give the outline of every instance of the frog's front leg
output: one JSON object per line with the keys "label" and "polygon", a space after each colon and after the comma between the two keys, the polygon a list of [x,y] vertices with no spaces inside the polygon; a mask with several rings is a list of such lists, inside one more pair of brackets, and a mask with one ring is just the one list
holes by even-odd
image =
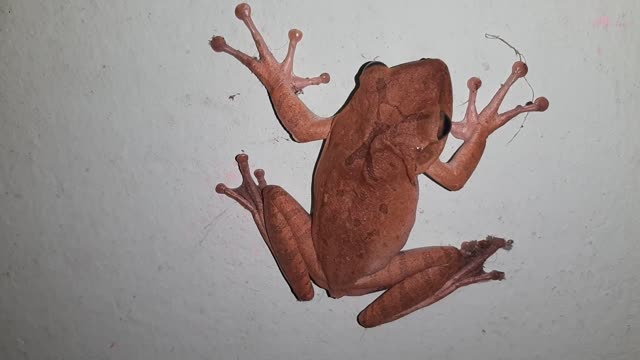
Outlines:
{"label": "frog's front leg", "polygon": [[[487,240],[464,242],[457,257],[449,249],[458,249],[448,247],[434,248],[433,251],[440,252],[447,250],[448,255],[442,259],[431,257],[428,253],[424,255],[425,262],[422,266],[423,270],[416,272],[408,272],[404,278],[393,285],[358,315],[358,322],[364,327],[374,327],[395,320],[421,308],[428,306],[445,297],[460,287],[479,282],[504,279],[504,273],[498,271],[484,272],[483,265],[487,258],[501,248],[510,249],[513,241],[488,236]],[[386,269],[355,284],[366,288],[385,283],[391,278],[398,275],[392,269]]]}
{"label": "frog's front leg", "polygon": [[239,187],[232,189],[223,184],[216,185],[216,191],[235,200],[251,213],[261,235],[266,243],[294,294],[300,300],[309,300],[313,298],[314,293],[310,278],[314,280],[319,286],[324,287],[326,282],[316,256],[311,237],[311,221],[310,216],[295,199],[279,186],[267,185],[263,170],[259,169],[253,172],[258,181],[257,185],[252,178],[246,154],[241,154],[236,157],[243,181]]}
{"label": "frog's front leg", "polygon": [[228,45],[222,36],[214,36],[209,43],[214,51],[228,53],[245,65],[260,80],[267,90],[277,115],[286,129],[296,141],[303,142],[325,139],[328,135],[333,117],[323,118],[318,116],[311,112],[297,96],[305,87],[330,82],[330,76],[326,72],[315,78],[304,78],[297,76],[293,73],[293,60],[296,47],[302,38],[302,31],[295,29],[290,30],[288,35],[290,40],[287,55],[281,63],[276,60],[251,18],[251,7],[243,2],[236,7],[235,14],[238,19],[242,20],[249,30],[255,42],[259,54],[259,58],[252,57]]}
{"label": "frog's front leg", "polygon": [[470,92],[464,121],[452,123],[451,132],[453,136],[465,141],[448,162],[444,163],[438,160],[417,166],[417,173],[425,173],[435,181],[449,190],[457,190],[461,189],[473,173],[481,158],[485,148],[487,139],[489,135],[519,114],[528,112],[545,111],[549,105],[548,99],[542,97],[538,98],[532,103],[517,107],[503,113],[498,113],[501,104],[513,84],[520,78],[524,77],[528,71],[527,65],[519,61],[512,65],[512,72],[485,108],[478,114],[476,107],[476,100],[477,92],[481,85],[480,79],[474,77],[468,80],[467,85]]}

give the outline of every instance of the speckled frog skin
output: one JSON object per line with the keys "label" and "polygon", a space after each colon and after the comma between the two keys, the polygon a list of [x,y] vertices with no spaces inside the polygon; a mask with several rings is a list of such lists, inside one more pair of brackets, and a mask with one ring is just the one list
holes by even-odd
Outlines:
{"label": "speckled frog skin", "polygon": [[[358,315],[358,322],[367,328],[394,320],[443,298],[460,287],[478,282],[504,279],[504,273],[498,271],[484,272],[484,261],[500,248],[510,249],[512,241],[494,237],[462,243],[461,247],[441,246],[403,250],[415,221],[418,196],[418,176],[424,174],[450,191],[462,188],[475,169],[483,153],[488,136],[517,115],[526,112],[546,110],[549,104],[545,97],[499,114],[499,107],[511,86],[528,72],[526,64],[516,61],[511,73],[486,107],[478,114],[475,98],[481,82],[477,77],[468,80],[469,99],[464,120],[452,123],[452,88],[448,67],[439,59],[424,59],[391,67],[379,62],[371,62],[362,66],[356,77],[357,83],[348,103],[334,116],[325,119],[312,113],[297,96],[304,87],[329,82],[327,73],[313,78],[301,78],[292,73],[295,48],[303,36],[299,30],[290,30],[288,53],[282,62],[276,61],[253,22],[249,5],[240,3],[234,13],[249,28],[257,47],[260,58],[253,58],[229,46],[222,37],[216,36],[211,41],[212,50],[230,54],[250,69],[267,89],[276,114],[290,135],[298,142],[325,140],[314,175],[313,206],[310,214],[280,186],[267,185],[263,170],[255,170],[253,179],[246,154],[236,156],[244,183],[233,189],[219,183],[216,191],[232,198],[249,211],[292,291],[299,300],[310,300],[314,293],[312,282],[326,290],[332,297],[353,296],[379,291],[385,291]],[[443,162],[440,157],[449,133],[464,142],[449,161]]]}

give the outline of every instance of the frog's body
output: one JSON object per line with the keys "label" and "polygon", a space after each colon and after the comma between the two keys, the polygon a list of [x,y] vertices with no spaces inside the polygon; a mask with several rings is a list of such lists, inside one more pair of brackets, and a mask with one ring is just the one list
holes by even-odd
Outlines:
{"label": "frog's body", "polygon": [[[426,59],[391,68],[379,63],[366,64],[359,78],[359,85],[354,92],[348,107],[336,115],[319,159],[314,178],[314,207],[312,213],[312,232],[314,245],[330,288],[341,289],[353,284],[358,279],[382,269],[405,245],[414,222],[418,198],[416,154],[435,160],[442,150],[450,124],[452,101],[450,78],[446,65],[440,60]],[[403,97],[407,90],[415,96]],[[416,151],[417,146],[423,148],[420,153]],[[415,88],[407,89],[408,84]]]}
{"label": "frog's body", "polygon": [[[258,228],[297,298],[305,301],[313,297],[312,281],[329,292],[330,296],[357,295],[382,290],[387,290],[357,317],[361,325],[371,327],[393,320],[441,299],[459,287],[477,282],[503,278],[504,274],[496,271],[484,273],[483,261],[500,248],[508,248],[512,242],[497,238],[463,243],[461,249],[447,246],[421,248],[403,251],[415,219],[418,197],[418,175],[425,173],[446,188],[456,190],[463,186],[480,160],[487,136],[519,113],[530,111],[544,111],[549,103],[543,98],[501,114],[496,113],[510,86],[527,72],[526,64],[519,62],[514,64],[511,75],[480,115],[475,108],[475,97],[481,81],[474,77],[467,82],[470,92],[467,112],[464,121],[451,123],[452,93],[450,76],[446,65],[441,60],[425,59],[392,67],[376,62],[365,64],[357,78],[357,85],[348,103],[332,118],[319,118],[308,110],[296,95],[305,86],[329,82],[327,73],[312,79],[293,76],[292,64],[295,47],[303,35],[298,29],[290,31],[289,53],[281,64],[275,60],[252,22],[249,5],[239,4],[235,13],[250,29],[260,53],[260,59],[254,59],[228,46],[222,37],[214,37],[211,42],[213,49],[231,54],[252,70],[267,89],[278,118],[297,141],[326,140],[314,175],[313,208],[310,216],[283,188],[266,184],[263,170],[256,170],[257,185],[252,179],[246,154],[237,156],[244,184],[233,190],[220,183],[215,189],[234,199],[251,212]],[[465,142],[451,160],[445,163],[439,160],[449,132]]]}

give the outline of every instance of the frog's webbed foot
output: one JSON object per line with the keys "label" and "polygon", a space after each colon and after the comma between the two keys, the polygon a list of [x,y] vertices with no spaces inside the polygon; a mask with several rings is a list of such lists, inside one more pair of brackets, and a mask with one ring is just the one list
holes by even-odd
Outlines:
{"label": "frog's webbed foot", "polygon": [[492,236],[488,236],[485,240],[473,241],[467,241],[462,243],[460,249],[461,254],[465,257],[470,259],[474,257],[478,256],[484,253],[488,249],[496,246],[496,250],[502,248],[506,250],[510,250],[513,245],[513,240],[506,240]]}
{"label": "frog's webbed foot", "polygon": [[494,271],[487,273],[483,270],[484,261],[499,249],[510,250],[513,245],[513,241],[490,236],[484,240],[464,242],[461,246],[460,252],[465,257],[467,264],[455,275],[449,281],[440,291],[446,291],[447,285],[454,286],[453,290],[462,286],[468,285],[472,283],[489,280],[504,280],[504,272]]}
{"label": "frog's webbed foot", "polygon": [[519,105],[512,109],[502,113],[498,113],[499,108],[512,85],[520,78],[525,77],[529,69],[524,62],[518,61],[513,64],[511,73],[505,82],[500,88],[486,107],[479,114],[476,107],[476,102],[477,92],[482,83],[479,78],[473,77],[468,80],[467,86],[470,91],[467,106],[466,113],[463,121],[453,123],[451,132],[454,137],[466,141],[480,132],[485,138],[519,114],[529,112],[543,112],[549,107],[549,101],[544,97],[539,97],[533,102],[528,102],[525,106]]}
{"label": "frog's webbed foot", "polygon": [[220,183],[215,188],[216,192],[223,194],[233,199],[250,212],[263,238],[269,243],[264,221],[264,205],[261,190],[267,186],[265,178],[265,172],[261,169],[254,170],[254,175],[258,182],[256,184],[252,177],[248,162],[248,155],[244,154],[240,154],[235,157],[242,177],[242,184],[235,188],[230,188],[224,184]]}
{"label": "frog's webbed foot", "polygon": [[259,54],[259,58],[252,57],[228,45],[223,37],[219,36],[213,37],[210,42],[212,49],[217,52],[224,52],[230,54],[250,69],[268,89],[273,89],[283,83],[289,85],[295,93],[300,93],[302,89],[310,85],[317,85],[330,82],[330,74],[324,73],[317,77],[309,78],[305,78],[297,76],[293,73],[293,60],[296,48],[303,35],[301,31],[296,29],[290,30],[288,34],[289,40],[288,52],[285,58],[282,62],[278,62],[274,57],[260,33],[257,29],[251,17],[251,9],[248,4],[242,3],[237,6],[235,10],[236,17],[242,21],[249,30],[255,42]]}

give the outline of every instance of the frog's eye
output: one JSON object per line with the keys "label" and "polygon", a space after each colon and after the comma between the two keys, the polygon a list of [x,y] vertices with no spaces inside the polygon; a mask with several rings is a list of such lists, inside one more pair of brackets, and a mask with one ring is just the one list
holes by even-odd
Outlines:
{"label": "frog's eye", "polygon": [[441,111],[440,113],[440,117],[441,121],[439,126],[438,129],[438,140],[442,139],[448,135],[450,131],[452,126],[452,122],[451,119],[445,112]]}

